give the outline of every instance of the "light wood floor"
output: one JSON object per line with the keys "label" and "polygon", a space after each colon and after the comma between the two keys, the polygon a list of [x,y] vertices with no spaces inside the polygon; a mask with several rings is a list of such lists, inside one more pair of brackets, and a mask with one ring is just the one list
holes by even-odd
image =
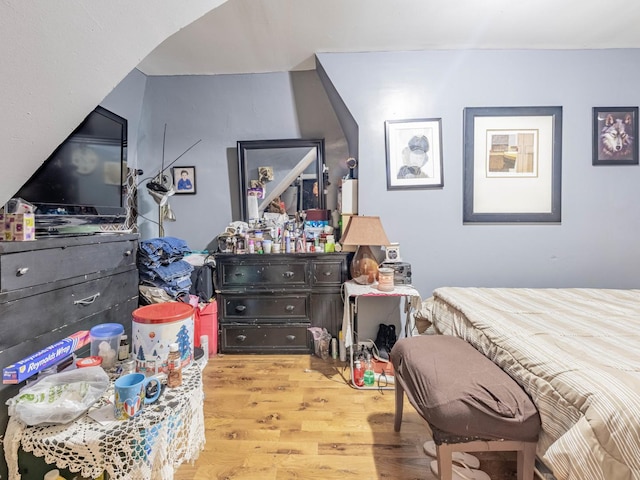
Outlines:
{"label": "light wood floor", "polygon": [[[195,465],[183,464],[175,475],[175,480],[312,480],[351,479],[434,480],[429,468],[430,458],[423,453],[422,444],[431,437],[427,424],[406,400],[401,433],[393,430],[395,400],[394,391],[358,390],[349,387],[347,380],[349,373],[340,362],[304,355],[222,355],[210,359],[204,371],[206,445]],[[481,458],[483,470],[490,472],[492,480],[515,479],[515,463],[508,453],[491,453]]]}

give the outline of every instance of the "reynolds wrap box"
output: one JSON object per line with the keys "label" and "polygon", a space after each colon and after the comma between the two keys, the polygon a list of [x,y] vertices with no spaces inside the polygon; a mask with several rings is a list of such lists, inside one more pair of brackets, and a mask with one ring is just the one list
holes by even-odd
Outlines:
{"label": "reynolds wrap box", "polygon": [[0,240],[9,241],[28,241],[35,240],[35,215],[31,213],[15,213],[11,214],[0,214]]}
{"label": "reynolds wrap box", "polygon": [[64,339],[38,352],[3,369],[3,384],[17,384],[39,372],[57,363],[83,346],[89,343],[90,331],[79,331]]}

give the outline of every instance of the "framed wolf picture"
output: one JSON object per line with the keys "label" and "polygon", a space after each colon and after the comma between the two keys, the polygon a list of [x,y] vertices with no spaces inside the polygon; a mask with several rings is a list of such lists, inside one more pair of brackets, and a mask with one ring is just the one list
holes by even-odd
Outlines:
{"label": "framed wolf picture", "polygon": [[638,154],[638,107],[593,107],[593,165],[638,165],[639,161]]}

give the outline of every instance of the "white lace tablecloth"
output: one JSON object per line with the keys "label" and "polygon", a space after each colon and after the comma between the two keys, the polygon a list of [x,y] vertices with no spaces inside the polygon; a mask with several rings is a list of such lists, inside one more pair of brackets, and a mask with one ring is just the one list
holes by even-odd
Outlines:
{"label": "white lace tablecloth", "polygon": [[[204,426],[202,373],[199,365],[195,363],[183,370],[183,384],[177,388],[166,388],[157,402],[145,406],[142,412],[135,417],[126,421],[112,421],[102,425],[85,414],[70,424],[29,426],[10,416],[4,439],[5,456],[9,470],[9,479],[16,480],[21,479],[18,469],[18,450],[19,446],[59,468],[67,468],[72,472],[79,472],[83,477],[96,478],[106,471],[110,480],[171,480],[174,476],[174,470],[183,462],[196,460],[205,443]],[[103,406],[113,394],[112,385],[95,407]]]}

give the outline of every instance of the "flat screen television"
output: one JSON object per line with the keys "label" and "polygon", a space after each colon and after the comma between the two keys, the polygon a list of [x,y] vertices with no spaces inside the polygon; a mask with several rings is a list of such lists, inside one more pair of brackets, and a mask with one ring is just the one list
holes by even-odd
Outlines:
{"label": "flat screen television", "polygon": [[126,176],[127,120],[103,108],[98,105],[72,133],[52,154],[13,197],[21,198],[35,205],[36,209],[36,229],[41,233],[62,233],[80,225],[120,224],[126,220],[126,203],[125,192]]}

